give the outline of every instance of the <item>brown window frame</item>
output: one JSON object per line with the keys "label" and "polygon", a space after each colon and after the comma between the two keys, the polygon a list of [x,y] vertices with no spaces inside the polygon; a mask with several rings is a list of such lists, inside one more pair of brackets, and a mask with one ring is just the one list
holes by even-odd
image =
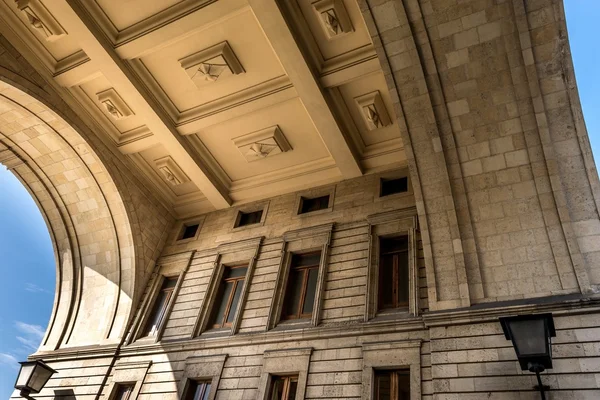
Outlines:
{"label": "brown window frame", "polygon": [[[408,235],[397,235],[399,236],[387,237],[380,237],[379,240],[378,287],[377,310],[380,311],[409,308],[410,302],[410,265],[409,261],[410,253],[410,240]],[[383,303],[383,291],[382,291],[384,276],[382,270],[384,266],[383,261],[385,255],[391,255],[393,263],[392,266],[392,283],[393,302],[391,306],[385,305]],[[405,278],[409,284],[407,296],[407,300],[400,302],[399,299],[399,283],[400,279],[399,275],[400,255],[406,256],[407,274]],[[395,239],[399,238],[405,238],[407,245],[405,250],[396,250],[384,253],[382,250],[382,242],[386,240]]]}
{"label": "brown window frame", "polygon": [[196,393],[200,386],[202,390],[197,398],[197,400],[203,400],[207,393],[210,394],[212,386],[212,380],[188,379],[184,395],[182,396],[182,400],[196,400]]}
{"label": "brown window frame", "polygon": [[[116,383],[114,388],[113,391],[113,395],[111,396],[111,400],[128,400],[130,399],[135,388],[135,383]],[[122,393],[121,392],[122,390],[126,390]]]}
{"label": "brown window frame", "polygon": [[[410,370],[406,369],[407,370],[375,370],[374,377],[374,385],[373,394],[374,392],[373,400],[380,400],[380,387],[379,383],[382,377],[382,376],[386,375],[390,377],[390,400],[410,400]],[[408,397],[401,398],[398,396],[399,390],[399,375],[408,376],[409,380],[408,391]]]}
{"label": "brown window frame", "polygon": [[[154,297],[152,305],[149,309],[149,314],[144,324],[140,337],[152,337],[156,335],[165,321],[168,307],[173,297],[174,291],[177,286],[178,277],[164,277],[160,288]],[[166,293],[165,299],[159,311],[158,309],[158,315],[157,322],[154,329],[150,328],[149,326],[154,319],[153,317],[157,301],[163,292]],[[174,284],[170,287],[164,287],[167,282],[174,281]]]}
{"label": "brown window frame", "polygon": [[293,398],[297,398],[296,397],[298,390],[298,375],[286,375],[282,376],[276,375],[271,376],[271,383],[269,389],[269,395],[268,399],[273,400],[273,392],[276,382],[283,381],[283,385],[282,396],[280,400],[290,400],[290,395],[289,391],[291,386],[291,383],[296,382],[296,391]]}
{"label": "brown window frame", "polygon": [[[220,291],[222,285],[225,283],[233,282],[233,286],[231,291],[229,297],[225,311],[223,317],[223,324],[212,324],[212,328],[215,329],[231,327],[233,323],[231,322],[227,322],[237,287],[239,284],[244,285],[247,272],[248,265],[237,265],[235,266],[226,266],[223,268],[235,269],[242,268],[246,268],[246,273],[240,276],[231,278],[222,278],[217,293],[217,297]],[[214,322],[212,321],[217,317],[212,314],[217,311],[218,303],[219,298],[216,298],[212,308],[209,322]],[[239,300],[238,298],[238,303],[241,302],[241,294]],[[240,308],[238,304],[238,308],[236,311]],[[222,272],[225,273],[225,270]]]}
{"label": "brown window frame", "polygon": [[[318,251],[307,253],[297,254],[303,256],[307,256],[319,254],[319,262],[315,265],[298,266],[290,265],[290,269],[288,273],[288,281],[286,285],[286,290],[283,297],[283,303],[281,315],[281,320],[285,320],[306,319],[311,318],[313,313],[315,312],[314,305],[311,313],[302,313],[304,306],[308,284],[309,275],[311,270],[316,270],[318,276],[320,265],[320,260],[323,252]],[[295,314],[284,314],[286,310],[290,286],[289,277],[293,270],[302,271],[302,284],[297,313]],[[292,255],[291,261],[293,264],[294,255]],[[318,279],[316,284],[318,287]],[[316,292],[317,287],[315,287]]]}

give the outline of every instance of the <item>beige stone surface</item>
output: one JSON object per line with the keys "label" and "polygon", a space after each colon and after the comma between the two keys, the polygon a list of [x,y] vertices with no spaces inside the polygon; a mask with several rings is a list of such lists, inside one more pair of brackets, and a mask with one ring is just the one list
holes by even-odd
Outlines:
{"label": "beige stone surface", "polygon": [[[108,398],[115,383],[134,378],[139,399],[178,399],[185,384],[182,379],[203,356],[210,360],[215,399],[254,399],[265,392],[269,373],[277,373],[271,354],[302,354],[302,363],[290,364],[280,373],[301,372],[304,398],[365,399],[374,367],[410,367],[412,398],[437,400],[500,399],[537,399],[532,374],[522,372],[497,320],[498,316],[543,312],[554,312],[557,334],[553,341],[554,368],[542,375],[553,399],[600,399],[599,293],[600,289],[600,187],[579,102],[561,0],[342,0],[331,2],[344,30],[334,35],[310,0],[236,0],[169,2],[131,0],[123,10],[114,2],[43,1],[48,30],[64,29],[48,41],[11,0],[0,0],[0,162],[10,168],[29,190],[43,212],[55,246],[59,280],[52,319],[42,347],[33,357],[43,358],[59,371],[40,395],[52,397],[55,390],[72,389],[77,398]],[[373,244],[381,234],[408,233],[411,238],[411,305],[408,311],[379,316],[372,306],[377,253]],[[322,249],[317,311],[307,326],[280,326],[273,299],[280,299],[287,251]],[[209,285],[225,263],[251,260],[253,264],[234,331],[201,333],[211,300]],[[140,340],[136,337],[162,274],[179,274],[178,286],[157,337]],[[223,59],[235,72],[193,81],[180,62],[191,55],[211,54],[205,65]],[[232,139],[277,127],[290,146],[270,154],[269,143],[252,143],[243,155]],[[132,113],[114,121],[95,95],[108,90],[117,95]],[[381,180],[405,176],[410,187],[406,193],[380,197]],[[297,216],[302,197],[330,195],[327,209]],[[243,228],[233,227],[239,212],[266,207],[260,223]],[[199,232],[191,239],[179,241],[183,226],[199,222]],[[227,40],[227,55],[215,57],[208,49]],[[248,240],[258,246],[254,252],[231,250]]]}

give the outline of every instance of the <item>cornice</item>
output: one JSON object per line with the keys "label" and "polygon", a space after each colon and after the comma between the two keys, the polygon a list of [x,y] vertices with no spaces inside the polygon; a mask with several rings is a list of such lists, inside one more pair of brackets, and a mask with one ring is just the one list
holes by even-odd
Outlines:
{"label": "cornice", "polygon": [[[468,309],[434,312],[429,312],[417,317],[379,321],[340,323],[342,324],[320,326],[313,328],[263,331],[224,337],[183,339],[147,344],[130,344],[119,349],[116,345],[76,347],[45,352],[37,352],[28,358],[33,359],[41,359],[54,362],[81,359],[104,358],[114,356],[118,351],[120,356],[136,356],[185,351],[197,351],[256,345],[268,345],[293,342],[342,338],[408,332],[423,332],[423,341],[428,341],[427,329],[434,327],[445,327],[455,325],[473,324],[497,321],[500,316],[534,313],[551,312],[556,316],[561,316],[600,313],[600,296],[584,297],[577,295],[570,295],[535,299],[531,299],[529,304],[506,305],[507,302],[491,303],[486,307],[479,308],[475,306]],[[406,346],[412,346],[421,341],[417,338],[406,341]],[[375,345],[379,342],[365,341],[365,345]],[[206,255],[196,253],[195,258]],[[216,247],[212,252],[216,254]]]}
{"label": "cornice", "polygon": [[600,294],[593,297],[583,297],[580,295],[566,295],[515,301],[491,303],[486,303],[465,309],[457,309],[445,311],[438,311],[425,313],[422,315],[425,326],[429,328],[431,327],[480,323],[493,321],[497,321],[499,317],[504,316],[552,312],[555,316],[567,315],[586,314],[600,312]]}

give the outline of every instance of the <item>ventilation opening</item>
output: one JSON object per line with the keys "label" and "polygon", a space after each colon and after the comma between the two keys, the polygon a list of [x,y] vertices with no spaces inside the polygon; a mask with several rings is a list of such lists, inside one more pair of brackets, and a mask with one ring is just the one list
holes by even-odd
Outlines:
{"label": "ventilation opening", "polygon": [[236,223],[234,227],[236,228],[260,223],[263,215],[263,210],[257,210],[259,211],[247,212],[239,212],[238,217]]}
{"label": "ventilation opening", "polygon": [[320,210],[327,209],[329,205],[329,200],[330,196],[328,195],[312,198],[301,197],[299,214],[309,213]]}
{"label": "ventilation opening", "polygon": [[183,240],[193,238],[195,237],[197,232],[199,228],[199,224],[191,224],[189,225],[185,225],[183,226],[181,234],[178,240]]}
{"label": "ventilation opening", "polygon": [[380,197],[388,196],[393,194],[404,193],[408,191],[408,177],[402,177],[400,178],[390,179],[386,179],[382,178],[380,186]]}

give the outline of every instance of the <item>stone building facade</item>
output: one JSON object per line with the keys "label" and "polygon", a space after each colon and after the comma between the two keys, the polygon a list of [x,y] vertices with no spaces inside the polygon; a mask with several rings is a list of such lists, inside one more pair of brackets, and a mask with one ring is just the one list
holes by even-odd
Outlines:
{"label": "stone building facade", "polygon": [[57,293],[47,333],[33,359],[42,359],[58,371],[36,398],[79,399],[180,399],[272,399],[274,391],[308,399],[383,399],[388,388],[399,388],[405,399],[538,399],[534,374],[521,371],[510,342],[504,338],[498,317],[552,312],[557,332],[552,344],[554,368],[543,373],[549,399],[600,399],[600,186],[581,112],[561,0],[212,0],[166,1],[0,0],[0,160],[25,184],[43,213],[54,244],[57,267]]}

